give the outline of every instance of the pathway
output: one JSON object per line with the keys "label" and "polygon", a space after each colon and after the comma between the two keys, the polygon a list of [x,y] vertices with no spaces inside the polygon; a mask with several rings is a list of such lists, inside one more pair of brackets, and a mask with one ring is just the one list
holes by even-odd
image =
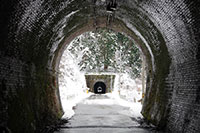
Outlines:
{"label": "pathway", "polygon": [[109,105],[105,103],[105,104],[92,103],[89,101],[96,100],[104,100],[105,102],[110,99],[104,95],[92,95],[83,102],[82,102],[78,104],[77,105],[75,109],[75,114],[69,121],[69,122],[62,126],[60,130],[53,133],[149,133],[150,131],[146,129],[140,127],[140,124],[132,118],[130,116],[130,112],[128,107],[126,107],[114,104]]}

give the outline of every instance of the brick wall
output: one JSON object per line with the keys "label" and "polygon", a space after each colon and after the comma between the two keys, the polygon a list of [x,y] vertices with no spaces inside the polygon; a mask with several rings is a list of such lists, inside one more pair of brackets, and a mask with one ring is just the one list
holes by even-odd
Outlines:
{"label": "brick wall", "polygon": [[[58,88],[56,81],[56,73],[54,70],[53,58],[59,53],[60,48],[67,44],[63,41],[68,37],[76,30],[80,28],[91,19],[102,16],[107,17],[105,5],[104,1],[97,0],[95,7],[91,0],[73,1],[62,0],[60,1],[20,0],[14,2],[11,0],[1,1],[0,12],[0,37],[1,41],[0,50],[0,76],[1,93],[0,106],[2,109],[0,113],[3,117],[0,121],[0,126],[7,127],[14,132],[27,131],[33,131],[56,122],[54,121],[61,116],[61,108],[59,103]],[[164,127],[169,131],[178,132],[199,132],[200,112],[200,95],[199,86],[200,80],[199,53],[200,47],[199,43],[200,29],[199,22],[200,24],[200,2],[194,0],[190,1],[184,0],[154,0],[150,1],[146,0],[137,1],[131,0],[118,0],[118,8],[115,14],[115,18],[119,19],[123,23],[132,31],[134,31],[137,37],[133,38],[143,41],[143,45],[151,56],[151,63],[148,63],[151,71],[148,72],[150,79],[147,86],[147,93],[143,110],[145,117],[155,124]]]}
{"label": "brick wall", "polygon": [[166,95],[171,97],[168,101],[170,110],[169,117],[167,120],[167,127],[168,131],[173,132],[182,132],[195,133],[200,131],[199,125],[200,121],[199,117],[200,113],[200,103],[198,99],[200,94],[199,90],[200,74],[200,64],[198,55],[199,53],[199,40],[200,31],[199,18],[200,12],[199,8],[200,3],[196,1],[179,1],[181,0],[173,1],[148,1],[141,4],[144,9],[149,15],[154,23],[159,29],[164,37],[167,45],[172,62],[170,68],[168,76],[166,79]]}

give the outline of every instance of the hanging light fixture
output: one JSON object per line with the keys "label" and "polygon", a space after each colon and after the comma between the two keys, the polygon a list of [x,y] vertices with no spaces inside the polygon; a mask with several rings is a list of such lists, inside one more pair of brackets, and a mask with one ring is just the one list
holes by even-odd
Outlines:
{"label": "hanging light fixture", "polygon": [[112,0],[108,2],[107,3],[107,7],[106,8],[107,12],[112,13],[116,10],[117,6],[116,0]]}

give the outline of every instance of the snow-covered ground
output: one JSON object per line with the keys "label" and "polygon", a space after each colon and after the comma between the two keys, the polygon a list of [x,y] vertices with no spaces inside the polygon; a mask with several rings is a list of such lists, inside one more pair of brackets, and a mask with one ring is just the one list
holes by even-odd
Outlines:
{"label": "snow-covered ground", "polygon": [[[78,70],[77,66],[75,66],[72,60],[67,62],[64,62],[69,59],[65,58],[64,57],[64,61],[62,61],[66,64],[62,66],[64,67],[60,67],[60,71],[64,73],[64,74],[63,78],[62,75],[59,80],[59,87],[61,100],[63,109],[65,113],[62,118],[69,119],[74,115],[74,112],[73,107],[78,103],[83,101],[86,104],[117,104],[123,106],[129,107],[131,112],[132,117],[142,117],[140,112],[142,106],[140,102],[138,102],[141,98],[141,91],[136,90],[141,86],[137,84],[136,84],[134,80],[128,78],[130,77],[126,76],[127,75],[121,76],[120,82],[117,82],[119,77],[120,76],[116,76],[116,80],[113,93],[104,94],[110,98],[108,99],[101,99],[87,100],[83,100],[85,99],[93,94],[94,93],[87,93],[86,88],[87,90],[86,83],[86,82],[83,74]],[[122,83],[121,85],[119,84]]]}
{"label": "snow-covered ground", "polygon": [[68,100],[66,99],[62,100],[62,103],[65,114],[64,113],[63,118],[67,119],[71,118],[74,114],[74,112],[73,107],[77,105],[76,104],[80,103],[89,104],[93,104],[110,105],[119,105],[127,107],[129,107],[130,114],[126,114],[129,115],[130,115],[130,117],[138,118],[138,117],[142,118],[142,116],[140,112],[142,107],[141,103],[137,102],[136,103],[127,101],[121,98],[120,97],[118,93],[119,92],[115,92],[111,93],[103,94],[104,95],[108,97],[109,98],[103,99],[99,99],[87,100],[87,98],[95,94],[91,93],[86,93],[73,98]]}
{"label": "snow-covered ground", "polygon": [[[129,115],[130,115],[130,117],[138,118],[138,117],[142,118],[142,116],[140,112],[142,107],[141,103],[137,102],[137,103],[130,102],[121,98],[120,97],[117,91],[115,91],[111,93],[104,94],[102,95],[106,95],[104,96],[108,98],[103,99],[99,99],[87,100],[87,99],[82,101],[82,103],[87,104],[94,104],[109,105],[118,105],[126,107],[129,107],[130,114],[126,114]],[[98,95],[97,93],[96,95]]]}
{"label": "snow-covered ground", "polygon": [[146,128],[152,128],[150,127],[140,123],[142,119],[137,117],[140,117],[139,110],[140,112],[139,108],[136,108],[136,104],[130,107],[131,103],[130,103],[119,98],[116,91],[116,93],[98,94],[93,94],[89,97],[83,100],[79,103],[77,105],[75,108],[75,114],[72,118],[68,120],[68,122],[61,126],[61,128],[57,131],[53,133],[132,133],[137,132],[144,133],[148,133],[151,131],[150,130]]}
{"label": "snow-covered ground", "polygon": [[[82,55],[82,53],[78,53],[77,56],[76,56],[72,54],[66,49],[61,59],[59,67],[59,88],[62,105],[63,109],[65,113],[62,117],[67,119],[71,118],[74,114],[73,106],[74,107],[78,103],[82,101],[91,95],[91,93],[87,93],[86,81],[85,80],[84,73],[80,71],[80,68],[78,64],[80,62]],[[141,100],[142,95],[141,88],[141,81],[138,79],[131,79],[129,75],[125,73],[121,74],[116,74],[115,83],[114,87],[114,91],[112,93],[104,94],[110,98],[108,99],[95,100],[86,101],[84,102],[88,102],[87,104],[95,103],[98,104],[118,104],[124,106],[129,107],[132,113],[130,114],[132,115],[136,118],[141,116],[140,112],[142,106],[140,102],[137,101]]]}
{"label": "snow-covered ground", "polygon": [[62,105],[64,112],[64,116],[63,114],[62,118],[67,119],[69,119],[75,114],[73,108],[74,106],[75,108],[76,104],[82,101],[86,98],[90,96],[91,94],[91,93],[89,94],[83,93],[81,94],[80,94],[70,99],[64,98],[61,99]]}

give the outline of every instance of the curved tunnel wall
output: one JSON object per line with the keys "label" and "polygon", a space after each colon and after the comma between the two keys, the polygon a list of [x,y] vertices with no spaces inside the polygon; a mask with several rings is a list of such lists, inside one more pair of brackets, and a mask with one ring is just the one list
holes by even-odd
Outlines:
{"label": "curved tunnel wall", "polygon": [[[1,90],[0,105],[2,109],[0,113],[3,117],[0,121],[1,127],[7,127],[14,132],[28,131],[29,132],[42,129],[46,126],[56,123],[62,114],[57,81],[57,66],[63,50],[68,43],[77,35],[91,29],[92,30],[98,27],[105,27],[107,14],[104,7],[105,3],[99,0],[95,3],[91,0],[70,1],[60,1],[22,0],[16,1],[9,0],[1,2],[0,13],[0,26],[1,30],[0,35],[1,40],[0,51],[0,71],[1,75],[0,80]],[[199,84],[200,82],[199,50],[200,22],[200,2],[196,1],[184,1],[180,0],[174,1],[160,1],[154,0],[150,1],[144,0],[140,1],[128,0],[125,2],[122,0],[118,0],[118,7],[115,15],[115,19],[110,28],[125,33],[135,40],[141,48],[149,65],[148,70],[149,77],[147,80],[147,90],[144,104],[142,112],[145,118],[157,125],[164,128],[169,131],[180,132],[195,132],[200,131],[199,122],[200,124],[200,100]],[[90,29],[85,25],[89,25]]]}

